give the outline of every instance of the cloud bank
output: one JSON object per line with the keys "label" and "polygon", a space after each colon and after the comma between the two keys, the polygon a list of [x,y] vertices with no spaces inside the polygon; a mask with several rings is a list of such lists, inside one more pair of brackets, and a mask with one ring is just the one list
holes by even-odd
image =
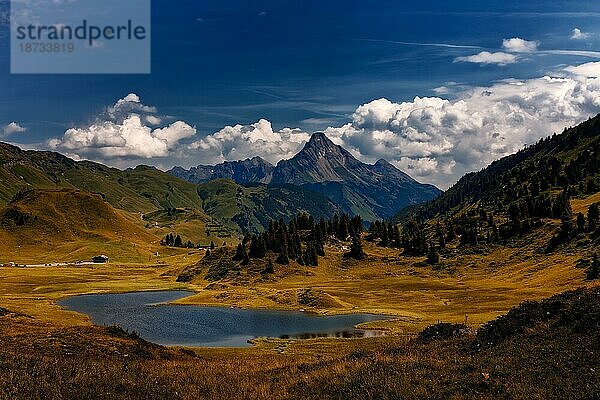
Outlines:
{"label": "cloud bank", "polygon": [[[325,132],[333,141],[345,147],[362,161],[371,162],[384,158],[419,180],[447,188],[466,173],[483,168],[494,160],[514,152],[568,126],[572,126],[600,112],[600,61],[565,68],[550,76],[524,80],[510,79],[487,86],[462,89],[453,99],[444,98],[443,90],[438,91],[438,97],[415,97],[412,101],[396,102],[384,98],[371,101],[356,108],[346,125],[328,127]],[[291,128],[275,129],[268,120],[262,119],[253,124],[229,126],[204,137],[183,120],[165,124],[168,117],[159,115],[156,108],[144,105],[137,95],[130,94],[110,107],[88,127],[68,129],[62,137],[49,142],[50,147],[73,156],[106,161],[110,164],[123,166],[123,160],[129,160],[128,165],[135,165],[138,160],[153,159],[151,163],[166,168],[176,165],[210,164],[259,156],[274,164],[281,160],[293,157],[311,136],[306,131]]]}
{"label": "cloud bank", "polygon": [[502,45],[503,49],[509,52],[520,53],[529,53],[537,51],[539,45],[539,41],[531,41],[525,40],[521,38],[515,37],[517,38],[504,39]]}
{"label": "cloud bank", "polygon": [[481,64],[493,64],[503,66],[516,63],[521,59],[524,54],[537,52],[540,42],[538,41],[529,41],[521,38],[515,37],[516,38],[504,39],[502,43],[502,51],[494,52],[483,51],[475,55],[459,57],[455,58],[454,62],[465,62]]}
{"label": "cloud bank", "polygon": [[381,157],[385,158],[415,177],[446,188],[467,172],[480,169],[496,159],[509,154],[554,132],[560,132],[566,126],[574,125],[600,111],[600,63],[590,63],[579,66],[567,68],[568,75],[553,78],[548,76],[527,80],[507,80],[488,87],[472,88],[461,94],[458,99],[452,101],[437,97],[415,98],[412,102],[395,103],[385,99],[376,100],[358,107],[352,117],[352,122],[338,128],[329,128],[325,131],[334,141],[345,146],[361,159],[372,162]]}

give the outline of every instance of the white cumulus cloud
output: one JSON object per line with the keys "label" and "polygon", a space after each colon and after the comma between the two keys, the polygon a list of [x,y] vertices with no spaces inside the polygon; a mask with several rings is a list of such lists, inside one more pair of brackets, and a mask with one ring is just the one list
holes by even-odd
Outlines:
{"label": "white cumulus cloud", "polygon": [[570,39],[575,40],[585,40],[590,38],[592,34],[584,32],[580,29],[578,28],[574,28],[571,32]]}
{"label": "white cumulus cloud", "polygon": [[482,64],[494,64],[502,66],[514,63],[517,61],[517,57],[515,55],[503,52],[496,52],[492,53],[490,52],[484,51],[477,54],[469,56],[459,57],[455,58],[455,62],[466,62]]}
{"label": "white cumulus cloud", "polygon": [[162,120],[153,114],[157,112],[156,108],[144,105],[136,94],[129,94],[111,106],[89,126],[68,129],[61,138],[52,139],[47,143],[53,149],[63,151],[78,157],[88,157],[105,159],[126,158],[138,158],[145,159],[167,157],[175,150],[181,140],[196,135],[196,129],[182,121],[177,121],[164,127],[154,128],[148,125],[159,125]]}
{"label": "white cumulus cloud", "polygon": [[529,53],[537,51],[539,45],[539,41],[531,41],[525,40],[521,38],[515,37],[517,38],[505,39],[503,41],[503,46],[502,44],[503,49],[509,52],[520,53]]}
{"label": "white cumulus cloud", "polygon": [[12,122],[8,124],[1,128],[0,132],[3,134],[1,136],[6,137],[17,133],[21,133],[26,131],[26,129],[16,122]]}
{"label": "white cumulus cloud", "polygon": [[296,154],[310,138],[309,134],[299,129],[284,128],[278,131],[273,130],[271,122],[261,118],[256,124],[228,126],[215,133],[190,144],[188,150],[196,157],[200,158],[206,163],[216,163],[229,160],[239,160],[259,156],[274,164],[283,159],[290,158]]}

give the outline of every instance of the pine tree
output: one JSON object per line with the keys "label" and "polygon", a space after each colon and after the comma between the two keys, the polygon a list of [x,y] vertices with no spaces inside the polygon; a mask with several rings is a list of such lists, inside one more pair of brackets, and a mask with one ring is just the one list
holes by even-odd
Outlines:
{"label": "pine tree", "polygon": [[570,197],[567,190],[565,190],[558,195],[554,202],[553,207],[553,213],[555,218],[566,218],[572,216],[572,211],[570,203]]}
{"label": "pine tree", "polygon": [[509,219],[512,223],[514,232],[521,232],[522,226],[522,214],[521,209],[519,203],[515,202],[514,202],[512,203],[511,203],[508,209],[508,217]]}
{"label": "pine tree", "polygon": [[210,246],[211,249],[214,250],[216,246],[215,245],[214,241],[211,241]]}
{"label": "pine tree", "polygon": [[340,219],[337,234],[337,238],[340,240],[346,240],[349,234],[349,218],[347,214],[342,214],[342,216]]}
{"label": "pine tree", "polygon": [[433,246],[429,246],[429,249],[427,255],[427,260],[428,264],[432,265],[436,265],[440,263],[440,256],[435,246],[431,245]]}
{"label": "pine tree", "polygon": [[296,258],[297,257],[301,257],[302,253],[302,249],[300,236],[297,232],[292,236],[292,240],[290,244],[290,257]]}
{"label": "pine tree", "polygon": [[330,235],[335,235],[337,238],[338,236],[339,224],[339,216],[336,214],[335,214],[331,222],[330,227]]}
{"label": "pine tree", "polygon": [[454,225],[451,221],[447,224],[447,237],[446,235],[447,242],[452,242],[456,237],[456,233]]}
{"label": "pine tree", "polygon": [[315,244],[313,243],[309,248],[309,253],[310,265],[313,266],[318,266],[319,262],[318,261],[318,252]]}
{"label": "pine tree", "polygon": [[244,253],[243,258],[241,264],[245,266],[249,264],[250,263],[250,259],[248,254],[244,249]]}
{"label": "pine tree", "polygon": [[164,239],[166,246],[172,247],[174,244],[174,238],[172,233],[168,233],[170,234],[166,235],[165,239]]}
{"label": "pine tree", "polygon": [[438,223],[436,227],[436,234],[440,248],[445,250],[446,246],[446,236],[444,232],[443,228],[439,222]]}
{"label": "pine tree", "polygon": [[237,247],[236,250],[236,252],[233,258],[233,261],[242,261],[246,252],[244,245],[240,243]]}
{"label": "pine tree", "polygon": [[383,247],[388,247],[389,245],[389,240],[388,229],[385,223],[386,222],[382,223],[382,228],[380,246]]}
{"label": "pine tree", "polygon": [[266,248],[264,239],[262,235],[258,235],[253,237],[250,245],[249,258],[261,259],[265,257],[266,253]]}
{"label": "pine tree", "polygon": [[173,247],[182,247],[182,237],[181,239],[180,235],[177,235],[174,241]]}
{"label": "pine tree", "polygon": [[393,243],[393,247],[398,248],[402,247],[401,246],[401,237],[400,228],[397,226],[399,225],[394,225],[393,228],[393,237],[394,235]]}
{"label": "pine tree", "polygon": [[276,258],[276,263],[282,265],[288,265],[289,263],[289,258],[287,252],[287,250],[284,250],[283,252],[279,254],[277,260]]}
{"label": "pine tree", "polygon": [[267,265],[263,271],[260,272],[263,274],[273,274],[274,272],[274,268],[272,259],[269,256],[267,263]]}
{"label": "pine tree", "polygon": [[578,232],[584,232],[585,230],[586,223],[584,215],[582,213],[578,213],[577,216],[577,228]]}
{"label": "pine tree", "polygon": [[359,235],[356,235],[352,237],[352,241],[350,249],[348,256],[357,260],[361,260],[365,258],[366,256],[363,249],[361,239]]}

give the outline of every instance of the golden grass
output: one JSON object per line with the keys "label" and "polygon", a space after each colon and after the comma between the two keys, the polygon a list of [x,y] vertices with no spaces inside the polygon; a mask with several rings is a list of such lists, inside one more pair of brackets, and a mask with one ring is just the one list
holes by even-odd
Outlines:
{"label": "golden grass", "polygon": [[[179,249],[160,248],[160,257],[140,255],[137,263],[112,262],[105,265],[58,267],[15,268],[9,267],[0,268],[0,304],[9,309],[66,324],[89,324],[87,317],[62,310],[54,304],[56,300],[72,295],[89,293],[176,289],[187,289],[197,292],[192,296],[179,300],[176,304],[212,305],[295,310],[304,309],[324,314],[368,312],[395,316],[392,321],[369,323],[368,328],[384,328],[399,333],[413,333],[437,321],[466,322],[475,326],[494,318],[523,301],[540,299],[559,292],[584,285],[583,271],[574,267],[581,254],[558,253],[546,255],[532,249],[494,248],[488,254],[460,255],[444,260],[442,267],[423,266],[423,259],[401,257],[396,250],[366,245],[368,257],[364,262],[346,260],[335,248],[327,248],[328,257],[321,259],[319,267],[284,267],[276,265],[275,277],[266,279],[259,274],[249,274],[214,284],[203,279],[204,273],[190,284],[176,283],[175,279],[184,268],[199,261],[205,252]],[[323,300],[316,308],[298,303],[298,293],[309,288]],[[90,246],[96,252],[105,248]]]}
{"label": "golden grass", "polygon": [[[394,321],[370,323],[366,326],[390,329],[396,332],[415,332],[436,321],[464,322],[466,317],[469,324],[478,325],[496,317],[523,301],[540,299],[559,292],[584,285],[582,271],[573,268],[580,255],[563,255],[523,254],[517,249],[498,248],[485,255],[460,256],[446,261],[441,269],[422,265],[422,259],[400,257],[397,250],[383,249],[370,245],[365,248],[369,258],[363,262],[344,260],[341,253],[335,253],[332,248],[327,249],[328,256],[316,268],[300,267],[302,273],[287,274],[286,268],[276,265],[276,279],[267,280],[260,277],[246,282],[247,277],[227,279],[219,284],[211,284],[201,278],[193,281],[191,286],[198,294],[174,302],[178,304],[225,305],[249,308],[305,309],[323,314],[352,313],[362,312],[394,315]],[[308,288],[331,299],[330,307],[311,308],[298,303],[298,292]]]}
{"label": "golden grass", "polygon": [[574,213],[578,213],[580,212],[586,214],[589,208],[589,206],[595,203],[600,202],[600,192],[595,194],[587,197],[583,199],[576,199],[571,201],[572,208]]}
{"label": "golden grass", "polygon": [[598,377],[598,340],[597,321],[588,323],[583,332],[571,325],[554,327],[550,324],[540,324],[534,329],[529,329],[489,348],[473,351],[475,338],[467,333],[464,337],[428,342],[397,337],[365,339],[288,341],[282,340],[260,340],[258,347],[247,349],[167,349],[139,341],[134,336],[113,328],[88,327],[61,327],[0,311],[0,399],[140,399],[157,398],[180,399],[424,399],[495,399],[499,398],[564,399],[596,399],[600,389]]}
{"label": "golden grass", "polygon": [[[241,276],[231,277],[215,284],[204,280],[205,270],[189,284],[177,283],[176,278],[186,266],[197,264],[205,252],[160,247],[157,243],[136,244],[121,239],[110,242],[72,242],[55,246],[50,253],[34,247],[13,250],[14,261],[40,263],[70,261],[101,253],[108,254],[114,261],[106,265],[57,267],[17,268],[0,267],[0,305],[17,311],[64,324],[89,324],[87,317],[62,310],[54,304],[56,300],[76,294],[174,289],[186,289],[197,292],[192,296],[179,300],[175,304],[187,304],[294,310],[304,309],[308,311],[326,314],[367,312],[394,316],[391,321],[368,323],[370,328],[383,328],[399,333],[413,333],[437,321],[462,322],[477,326],[507,311],[524,300],[536,300],[573,288],[588,285],[584,280],[584,271],[573,266],[590,250],[566,249],[545,255],[541,249],[553,233],[554,221],[549,221],[545,228],[539,229],[509,246],[484,247],[471,254],[451,249],[439,267],[425,266],[422,258],[401,257],[398,250],[382,248],[366,243],[367,260],[358,262],[344,258],[341,250],[332,246],[327,247],[327,257],[321,259],[319,267],[305,267],[294,264],[288,267],[275,265],[275,275],[266,277],[256,272],[242,271]],[[309,288],[318,301],[313,307],[299,303],[299,294]]]}

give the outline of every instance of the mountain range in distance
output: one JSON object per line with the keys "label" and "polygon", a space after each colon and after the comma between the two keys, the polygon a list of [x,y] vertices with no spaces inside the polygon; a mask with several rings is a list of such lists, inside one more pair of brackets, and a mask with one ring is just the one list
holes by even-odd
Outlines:
{"label": "mountain range in distance", "polygon": [[383,159],[372,165],[363,163],[342,147],[335,144],[323,133],[315,133],[300,152],[290,160],[283,160],[274,166],[258,156],[241,161],[226,162],[213,166],[200,165],[187,170],[177,166],[168,172],[174,176],[192,183],[200,184],[219,179],[229,179],[241,185],[262,184],[274,187],[282,185],[292,185],[321,194],[339,206],[342,211],[355,215],[359,215],[366,221],[390,218],[403,208],[431,200],[439,196],[443,192],[433,185],[421,184]]}

